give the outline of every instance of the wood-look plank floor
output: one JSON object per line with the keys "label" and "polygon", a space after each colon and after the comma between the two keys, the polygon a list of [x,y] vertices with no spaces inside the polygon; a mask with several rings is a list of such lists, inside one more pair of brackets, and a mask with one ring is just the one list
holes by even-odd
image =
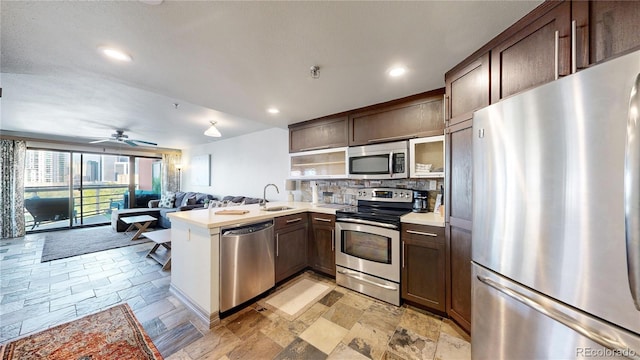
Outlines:
{"label": "wood-look plank floor", "polygon": [[33,234],[20,238],[0,240],[0,343],[54,326],[123,302],[128,303],[162,354],[169,359],[416,359],[470,359],[469,337],[450,321],[409,306],[395,307],[335,285],[333,280],[309,272],[301,274],[330,285],[334,289],[296,319],[289,321],[256,303],[223,318],[220,324],[211,330],[207,329],[174,297],[169,293],[170,271],[163,271],[158,263],[145,256],[154,243],[144,243],[40,264],[44,234]]}

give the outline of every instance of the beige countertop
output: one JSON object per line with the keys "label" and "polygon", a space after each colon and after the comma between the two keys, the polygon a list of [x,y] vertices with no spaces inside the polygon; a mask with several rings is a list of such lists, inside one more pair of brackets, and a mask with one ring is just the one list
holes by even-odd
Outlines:
{"label": "beige countertop", "polygon": [[[314,205],[307,202],[275,202],[267,204],[267,208],[282,206],[290,207],[293,209],[277,211],[266,211],[260,208],[258,204],[208,209],[196,209],[189,211],[180,211],[167,214],[172,221],[180,221],[205,228],[216,228],[239,225],[258,221],[271,219],[276,217],[305,212],[315,212],[327,214],[334,214],[339,206],[331,204],[318,204]],[[438,214],[432,213],[409,213],[401,218],[401,222],[433,226],[444,227],[444,218]],[[246,210],[250,212],[242,215],[226,215],[216,214],[217,211],[226,210]]]}
{"label": "beige countertop", "polygon": [[410,213],[401,217],[401,223],[409,223],[423,225],[433,226],[440,227],[444,227],[445,223],[444,218],[438,213],[431,212],[427,213]]}
{"label": "beige countertop", "polygon": [[[266,211],[260,208],[258,204],[206,209],[196,209],[189,211],[180,211],[168,214],[171,221],[181,221],[204,228],[217,228],[242,224],[271,219],[276,217],[294,214],[304,212],[315,212],[329,214],[335,214],[337,208],[329,204],[320,204],[314,205],[307,202],[269,202],[267,208],[282,206],[290,207],[293,209],[277,211]],[[250,212],[242,215],[221,215],[215,213],[222,210],[246,210]]]}

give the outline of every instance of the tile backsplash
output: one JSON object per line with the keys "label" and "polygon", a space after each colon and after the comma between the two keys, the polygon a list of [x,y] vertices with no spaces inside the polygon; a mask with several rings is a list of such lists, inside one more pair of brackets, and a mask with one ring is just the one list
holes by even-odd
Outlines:
{"label": "tile backsplash", "polygon": [[[415,190],[429,190],[430,209],[432,209],[434,205],[436,197],[440,190],[440,186],[444,186],[444,179],[411,179],[389,180],[315,180],[318,190],[318,202],[322,203],[343,204],[356,205],[356,194],[359,189],[366,188],[380,187],[391,188],[399,188]],[[311,181],[307,180],[300,180],[299,195],[296,195],[296,200],[307,202],[312,202]]]}

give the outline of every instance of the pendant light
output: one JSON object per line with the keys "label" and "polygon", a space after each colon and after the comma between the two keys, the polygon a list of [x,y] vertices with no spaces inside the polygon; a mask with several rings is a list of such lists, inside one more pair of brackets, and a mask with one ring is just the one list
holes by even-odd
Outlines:
{"label": "pendant light", "polygon": [[212,137],[221,137],[221,133],[219,131],[215,126],[215,124],[218,122],[211,122],[213,121],[210,122],[211,126],[204,132],[204,135]]}

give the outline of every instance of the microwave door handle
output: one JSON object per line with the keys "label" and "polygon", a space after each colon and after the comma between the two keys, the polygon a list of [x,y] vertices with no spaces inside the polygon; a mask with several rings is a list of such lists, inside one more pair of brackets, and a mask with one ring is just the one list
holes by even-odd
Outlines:
{"label": "microwave door handle", "polygon": [[640,73],[635,80],[631,93],[629,104],[627,128],[625,156],[624,179],[625,236],[626,243],[628,278],[631,293],[636,309],[640,310],[640,190],[640,113]]}
{"label": "microwave door handle", "polygon": [[389,155],[389,174],[392,178],[393,174],[393,152],[390,152]]}

